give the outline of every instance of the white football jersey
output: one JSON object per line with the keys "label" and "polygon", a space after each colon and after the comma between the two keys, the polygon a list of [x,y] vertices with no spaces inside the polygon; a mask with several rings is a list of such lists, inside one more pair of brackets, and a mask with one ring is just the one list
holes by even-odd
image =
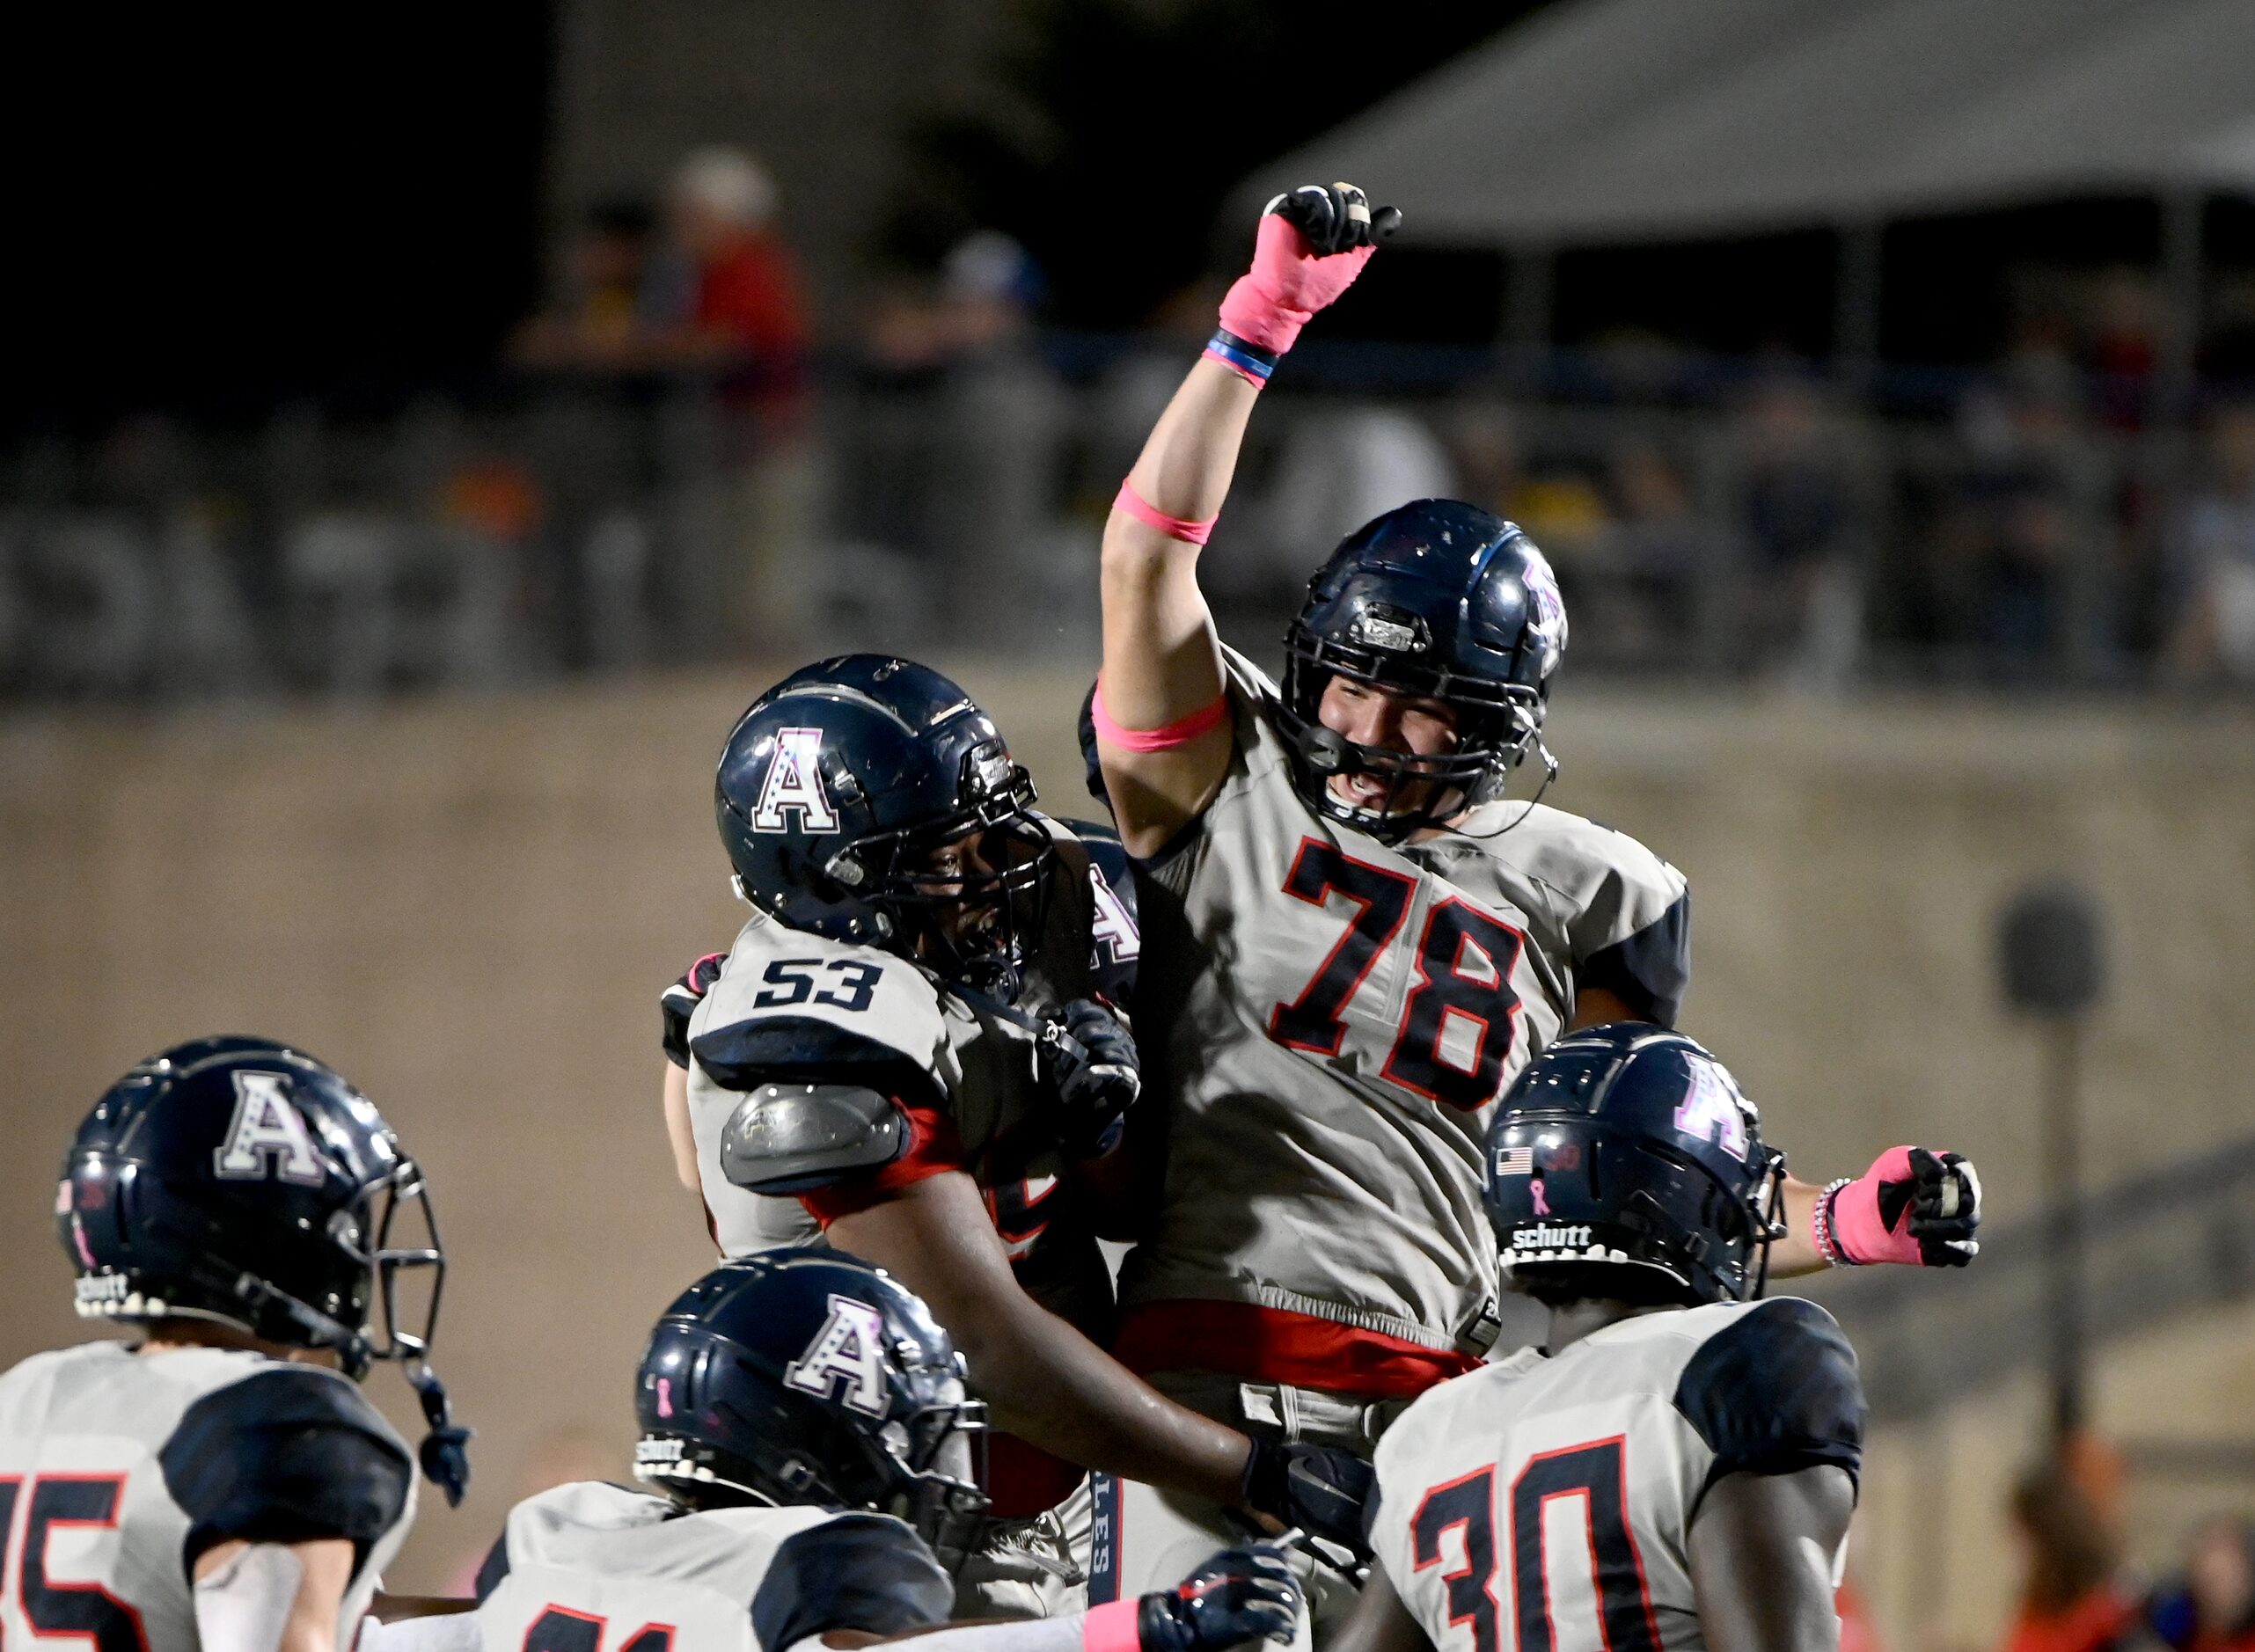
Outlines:
{"label": "white football jersey", "polygon": [[1684,877],[1631,837],[1561,811],[1516,800],[1485,805],[1434,839],[1390,845],[1322,815],[1303,797],[1276,715],[1276,689],[1241,656],[1224,649],[1238,749],[1204,815],[1142,868],[1143,972],[1137,1002],[1146,1098],[1169,1128],[1163,1204],[1123,1272],[1120,1358],[1138,1371],[1209,1371],[1348,1393],[1408,1393],[1472,1364],[1496,1290],[1495,1246],[1482,1200],[1483,1135],[1497,1096],[1572,1018],[1578,991],[1601,984],[1647,1020],[1672,1023],[1688,973],[1688,895]]}
{"label": "white football jersey", "polygon": [[1532,1348],[1429,1391],[1381,1437],[1375,1458],[1378,1493],[1370,1530],[1377,1561],[1406,1607],[1440,1652],[1697,1652],[1703,1650],[1689,1568],[1688,1537],[1706,1488],[1731,1473],[1779,1473],[1826,1464],[1858,1474],[1864,1407],[1853,1350],[1824,1309],[1797,1297],[1636,1314],[1590,1334],[1552,1358]]}
{"label": "white football jersey", "polygon": [[954,1593],[946,1574],[912,1529],[891,1517],[805,1507],[741,1507],[688,1514],[663,1498],[601,1482],[578,1482],[549,1490],[516,1505],[479,1577],[479,1627],[483,1645],[498,1652],[780,1652],[830,1630],[853,1630],[886,1636],[946,1621]]}
{"label": "white football jersey", "polygon": [[196,1348],[138,1356],[117,1342],[99,1341],[33,1356],[0,1377],[0,1567],[10,1582],[0,1599],[0,1643],[29,1648],[39,1635],[85,1641],[93,1652],[192,1652],[199,1644],[190,1587],[191,1568],[204,1550],[230,1539],[287,1542],[328,1537],[352,1540],[356,1561],[339,1618],[337,1645],[350,1646],[384,1567],[409,1530],[414,1508],[414,1456],[351,1381],[333,1371],[245,1351]]}

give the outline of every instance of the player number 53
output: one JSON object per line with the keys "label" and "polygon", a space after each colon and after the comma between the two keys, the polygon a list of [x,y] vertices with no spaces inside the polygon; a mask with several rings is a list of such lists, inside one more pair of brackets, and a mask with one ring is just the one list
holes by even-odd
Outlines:
{"label": "player number 53", "polygon": [[[757,994],[752,1004],[758,1009],[787,1007],[809,1001],[851,1012],[868,1010],[882,972],[880,966],[851,959],[820,960],[816,958],[775,959],[767,965],[761,979],[769,984]],[[816,972],[821,969],[839,979],[816,990]]]}

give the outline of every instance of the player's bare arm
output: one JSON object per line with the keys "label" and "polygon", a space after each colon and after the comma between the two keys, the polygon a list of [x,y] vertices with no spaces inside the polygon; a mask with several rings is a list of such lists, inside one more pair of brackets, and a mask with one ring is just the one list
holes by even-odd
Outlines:
{"label": "player's bare arm", "polygon": [[1373,215],[1360,190],[1341,185],[1297,189],[1272,201],[1262,219],[1252,269],[1230,289],[1215,338],[1168,406],[1126,480],[1106,529],[1102,559],[1103,662],[1095,711],[1100,759],[1116,820],[1131,853],[1153,854],[1209,803],[1227,767],[1234,742],[1212,620],[1196,578],[1197,556],[1226,496],[1257,390],[1307,319],[1343,293],[1400,215],[1387,208]]}
{"label": "player's bare arm", "polygon": [[833,1221],[828,1232],[836,1246],[887,1268],[925,1299],[960,1347],[999,1426],[1069,1460],[1234,1504],[1239,1501],[1250,1445],[1244,1435],[1175,1404],[1147,1386],[1065,1321],[1036,1305],[1019,1285],[974,1181],[961,1171],[949,1171],[915,1181],[879,1203]]}
{"label": "player's bare arm", "polygon": [[1364,1584],[1353,1612],[1329,1645],[1329,1652],[1431,1652],[1432,1643],[1396,1594],[1382,1567],[1373,1567]]}
{"label": "player's bare arm", "polygon": [[224,1540],[204,1551],[194,1565],[194,1601],[200,1643],[204,1652],[335,1652],[339,1613],[355,1568],[353,1543],[344,1539],[324,1539],[289,1544]]}
{"label": "player's bare arm", "polygon": [[702,1187],[689,1107],[687,1071],[669,1060],[664,1064],[663,1083],[663,1107],[668,1137],[677,1180],[690,1193],[701,1195]]}
{"label": "player's bare arm", "polygon": [[1852,1479],[1838,1466],[1816,1466],[1782,1474],[1733,1473],[1717,1481],[1702,1500],[1688,1536],[1689,1567],[1702,1632],[1710,1652],[1828,1652],[1839,1645],[1839,1623],[1834,1606],[1835,1569],[1856,1498]]}

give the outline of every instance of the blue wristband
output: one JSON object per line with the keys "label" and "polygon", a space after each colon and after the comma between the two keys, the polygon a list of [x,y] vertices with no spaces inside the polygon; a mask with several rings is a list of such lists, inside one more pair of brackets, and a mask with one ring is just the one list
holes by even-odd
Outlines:
{"label": "blue wristband", "polygon": [[1279,359],[1277,355],[1239,338],[1224,329],[1218,329],[1206,345],[1204,354],[1213,357],[1259,384],[1264,384],[1271,376]]}

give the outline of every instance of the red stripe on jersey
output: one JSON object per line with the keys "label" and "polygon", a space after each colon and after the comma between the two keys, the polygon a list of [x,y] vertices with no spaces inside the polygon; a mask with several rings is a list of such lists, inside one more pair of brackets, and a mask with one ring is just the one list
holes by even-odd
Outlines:
{"label": "red stripe on jersey", "polygon": [[934,1175],[967,1167],[964,1151],[954,1120],[935,1109],[907,1104],[895,1098],[892,1102],[909,1123],[910,1143],[900,1158],[872,1173],[799,1195],[802,1205],[825,1227],[841,1217],[871,1208],[903,1188]]}
{"label": "red stripe on jersey", "polygon": [[1029,1518],[1052,1509],[1075,1490],[1087,1471],[1012,1434],[998,1431],[987,1435],[989,1514],[997,1518]]}
{"label": "red stripe on jersey", "polygon": [[1217,1300],[1175,1300],[1144,1305],[1126,1310],[1111,1352],[1121,1363],[1140,1375],[1162,1371],[1204,1371],[1340,1393],[1393,1398],[1414,1395],[1447,1378],[1477,1368],[1480,1362],[1466,1356],[1307,1314],[1249,1304]]}

